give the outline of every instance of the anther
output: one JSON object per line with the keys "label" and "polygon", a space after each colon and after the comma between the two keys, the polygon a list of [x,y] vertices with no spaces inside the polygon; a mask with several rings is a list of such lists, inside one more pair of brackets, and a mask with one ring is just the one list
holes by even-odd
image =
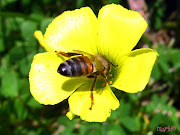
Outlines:
{"label": "anther", "polygon": [[109,77],[112,77],[112,74],[108,74]]}
{"label": "anther", "polygon": [[102,86],[105,86],[105,83],[102,83]]}
{"label": "anther", "polygon": [[108,84],[112,84],[112,81],[108,81]]}

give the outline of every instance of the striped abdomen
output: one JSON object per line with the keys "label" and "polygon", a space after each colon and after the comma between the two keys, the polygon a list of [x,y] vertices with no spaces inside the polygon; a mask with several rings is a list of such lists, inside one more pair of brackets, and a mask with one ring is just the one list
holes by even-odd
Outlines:
{"label": "striped abdomen", "polygon": [[64,63],[61,63],[57,71],[59,73],[62,75],[70,77],[75,77],[84,76],[92,73],[93,71],[93,66],[91,62],[88,57],[84,56],[80,56],[78,57],[72,58],[63,62]]}

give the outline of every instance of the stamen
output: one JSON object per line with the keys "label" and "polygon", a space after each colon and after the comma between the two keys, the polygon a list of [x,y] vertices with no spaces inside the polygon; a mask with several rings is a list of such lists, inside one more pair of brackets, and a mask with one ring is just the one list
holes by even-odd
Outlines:
{"label": "stamen", "polygon": [[112,84],[112,81],[108,81],[108,84]]}
{"label": "stamen", "polygon": [[102,82],[102,86],[105,86],[107,84],[103,83]]}

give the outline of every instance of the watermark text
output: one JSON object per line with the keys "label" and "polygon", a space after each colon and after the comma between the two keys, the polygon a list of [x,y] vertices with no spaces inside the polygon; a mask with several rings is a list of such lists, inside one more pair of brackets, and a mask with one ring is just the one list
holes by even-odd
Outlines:
{"label": "watermark text", "polygon": [[176,126],[169,126],[167,127],[157,127],[157,131],[164,132],[171,132],[176,130]]}

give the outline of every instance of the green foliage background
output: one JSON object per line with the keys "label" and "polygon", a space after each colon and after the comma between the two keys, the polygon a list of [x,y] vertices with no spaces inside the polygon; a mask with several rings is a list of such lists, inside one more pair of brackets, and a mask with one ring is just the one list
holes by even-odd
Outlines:
{"label": "green foliage background", "polygon": [[[121,105],[116,111],[113,111],[111,116],[105,123],[89,123],[77,118],[71,121],[65,116],[68,109],[68,105],[67,100],[53,106],[47,106],[41,105],[31,96],[29,88],[28,76],[33,56],[38,53],[45,51],[39,44],[33,35],[35,30],[40,30],[44,33],[46,28],[52,19],[66,10],[71,10],[85,6],[90,6],[97,15],[100,8],[104,5],[111,3],[121,4],[125,7],[129,8],[127,0],[69,0],[65,1],[61,0],[43,0],[39,1],[25,0],[1,0],[0,3],[0,135],[47,135],[51,134],[56,135],[60,134],[65,135],[92,135],[127,135],[131,134],[135,135],[166,134],[176,135],[180,134],[180,59],[179,40],[178,36],[180,27],[179,24],[179,10],[175,8],[179,4],[175,1],[163,0],[146,1],[150,12],[152,14],[149,22],[150,26],[150,35],[156,37],[152,39],[148,37],[150,36],[144,35],[137,47],[142,47],[142,44],[145,44],[152,48],[156,49],[160,55],[154,67],[150,81],[148,85],[144,91],[134,94],[130,94],[115,90],[114,92],[120,101]],[[160,40],[156,40],[157,34],[160,30],[168,34],[169,42],[160,42]],[[162,132],[156,131],[158,127],[176,126],[176,131],[168,132]]]}

